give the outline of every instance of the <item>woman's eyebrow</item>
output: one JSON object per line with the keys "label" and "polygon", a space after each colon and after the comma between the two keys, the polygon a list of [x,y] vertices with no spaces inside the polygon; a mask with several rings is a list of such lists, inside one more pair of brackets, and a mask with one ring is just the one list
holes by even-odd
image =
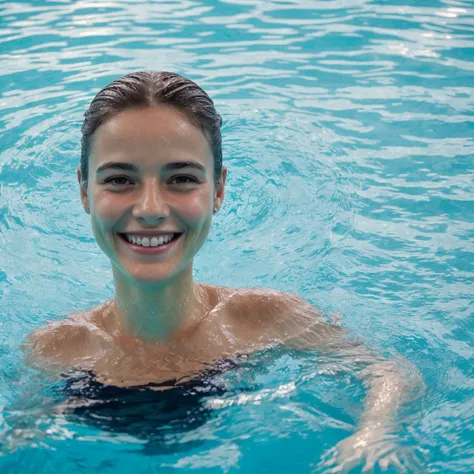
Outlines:
{"label": "woman's eyebrow", "polygon": [[126,171],[138,172],[138,168],[135,165],[127,163],[119,162],[107,162],[97,168],[96,173],[97,174],[98,174],[108,169],[116,169]]}
{"label": "woman's eyebrow", "polygon": [[193,161],[179,161],[177,162],[172,162],[167,164],[162,168],[165,170],[177,170],[185,168],[193,168],[198,170],[204,172],[206,171],[205,167],[201,164],[197,162]]}
{"label": "woman's eyebrow", "polygon": [[[118,162],[108,162],[103,164],[97,168],[96,173],[97,174],[101,173],[109,169],[114,169],[118,170],[127,171],[137,172],[139,171],[138,167],[130,163]],[[177,170],[185,168],[192,168],[204,172],[206,171],[205,167],[201,164],[197,162],[193,161],[178,161],[176,162],[167,163],[163,168],[166,172],[167,171]]]}

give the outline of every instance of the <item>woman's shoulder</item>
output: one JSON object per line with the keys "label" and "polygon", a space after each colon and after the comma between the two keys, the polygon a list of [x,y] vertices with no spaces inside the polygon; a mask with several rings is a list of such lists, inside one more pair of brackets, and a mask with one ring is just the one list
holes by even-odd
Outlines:
{"label": "woman's shoulder", "polygon": [[228,308],[247,315],[249,310],[253,310],[254,315],[258,314],[261,316],[270,316],[276,314],[281,311],[289,308],[306,304],[304,300],[295,294],[289,293],[267,288],[242,288],[234,289],[226,288],[224,296],[224,300]]}
{"label": "woman's shoulder", "polygon": [[331,321],[327,321],[315,307],[298,295],[269,289],[239,289],[228,292],[223,304],[227,319],[237,336],[249,340],[256,340],[263,343],[282,343],[290,347],[301,349],[312,349],[324,346],[339,346],[344,343],[348,331],[341,326],[334,316]]}
{"label": "woman's shoulder", "polygon": [[107,307],[111,303],[107,302],[94,308],[81,312],[74,313],[63,319],[56,321],[49,322],[44,326],[30,333],[22,347],[26,354],[27,362],[34,365],[38,362],[48,362],[52,364],[68,364],[77,358],[86,356],[90,348],[91,337],[100,330],[100,323],[101,317]]}
{"label": "woman's shoulder", "polygon": [[240,288],[236,289],[226,288],[221,290],[223,296],[221,300],[225,305],[228,310],[233,312],[238,316],[247,316],[256,319],[272,319],[276,316],[283,316],[292,310],[300,311],[303,309],[308,310],[313,307],[298,295],[267,288]]}
{"label": "woman's shoulder", "polygon": [[285,340],[305,330],[316,323],[321,321],[321,314],[311,305],[298,295],[265,288],[253,288],[231,289],[226,288],[222,293],[220,300],[220,306],[228,321],[237,330],[242,331],[245,336],[249,334],[261,334],[270,340]]}

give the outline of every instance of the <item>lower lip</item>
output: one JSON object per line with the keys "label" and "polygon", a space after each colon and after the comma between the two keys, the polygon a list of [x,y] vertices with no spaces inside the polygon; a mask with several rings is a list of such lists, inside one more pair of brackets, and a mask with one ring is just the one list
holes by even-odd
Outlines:
{"label": "lower lip", "polygon": [[183,234],[181,234],[169,242],[165,244],[153,247],[149,246],[150,247],[145,247],[140,245],[136,245],[128,241],[125,237],[121,235],[119,236],[122,242],[129,248],[135,252],[140,254],[149,255],[159,255],[165,253],[171,249],[176,244]]}

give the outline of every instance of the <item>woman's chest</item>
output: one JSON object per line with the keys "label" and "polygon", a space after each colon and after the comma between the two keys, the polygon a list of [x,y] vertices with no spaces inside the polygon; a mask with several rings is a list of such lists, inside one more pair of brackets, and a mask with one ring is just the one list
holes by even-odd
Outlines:
{"label": "woman's chest", "polygon": [[248,347],[231,345],[224,345],[215,340],[214,344],[189,345],[177,344],[158,349],[136,346],[113,348],[103,352],[95,360],[90,358],[86,368],[94,373],[99,382],[117,386],[135,386],[139,385],[185,382],[183,381],[194,379],[201,374],[222,370],[227,366],[232,366],[232,361],[240,354],[249,352]]}
{"label": "woman's chest", "polygon": [[224,369],[239,355],[247,354],[262,348],[248,333],[244,338],[235,332],[235,325],[227,315],[214,313],[199,326],[199,330],[180,339],[163,343],[148,343],[108,337],[102,341],[95,341],[89,346],[99,348],[95,356],[88,356],[85,364],[79,364],[84,368],[93,372],[99,382],[119,386],[130,386],[145,385],[150,383],[159,384],[170,381],[181,382],[195,378],[201,374]]}

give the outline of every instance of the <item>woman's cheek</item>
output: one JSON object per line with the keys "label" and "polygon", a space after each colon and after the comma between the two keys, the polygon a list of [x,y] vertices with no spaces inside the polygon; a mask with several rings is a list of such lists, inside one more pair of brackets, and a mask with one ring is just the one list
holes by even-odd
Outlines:
{"label": "woman's cheek", "polygon": [[124,204],[123,199],[120,199],[120,196],[108,194],[104,192],[98,194],[94,200],[94,205],[93,209],[97,217],[105,223],[109,223],[113,224],[121,217],[124,211]]}
{"label": "woman's cheek", "polygon": [[187,221],[192,222],[199,223],[204,217],[208,217],[208,214],[212,214],[212,204],[209,192],[201,192],[189,197],[191,198],[186,201],[182,207],[181,213],[183,217],[185,217]]}

